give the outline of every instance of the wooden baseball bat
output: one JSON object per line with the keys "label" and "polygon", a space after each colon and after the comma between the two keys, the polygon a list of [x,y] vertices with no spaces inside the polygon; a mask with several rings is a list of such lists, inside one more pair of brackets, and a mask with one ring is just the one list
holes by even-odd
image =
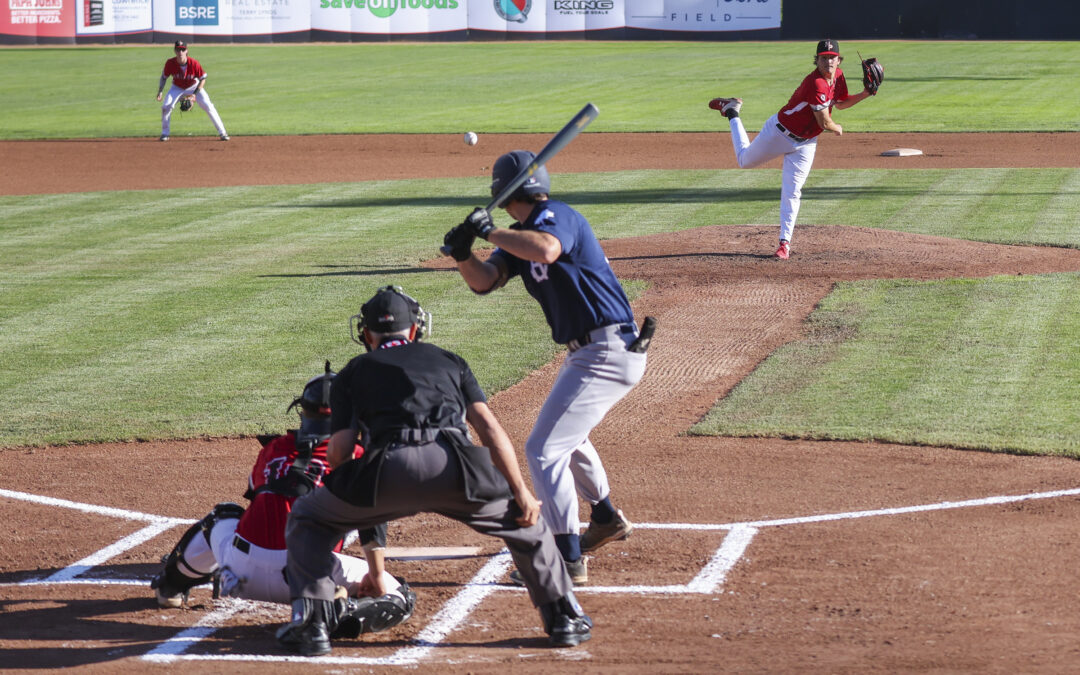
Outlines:
{"label": "wooden baseball bat", "polygon": [[[565,147],[590,123],[598,116],[598,109],[591,103],[587,103],[560,131],[555,134],[536,156],[534,160],[520,171],[491,201],[484,209],[489,212],[508,197],[542,166],[546,164],[551,158]],[[450,256],[450,247],[443,245],[439,251],[445,256]]]}

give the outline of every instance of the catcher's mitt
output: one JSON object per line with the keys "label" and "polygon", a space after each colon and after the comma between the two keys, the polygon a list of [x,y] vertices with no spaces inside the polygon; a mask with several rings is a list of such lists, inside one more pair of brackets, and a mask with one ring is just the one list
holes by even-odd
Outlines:
{"label": "catcher's mitt", "polygon": [[194,101],[194,96],[189,96],[182,99],[179,105],[181,112],[185,112],[189,111],[193,107]]}
{"label": "catcher's mitt", "polygon": [[875,58],[861,60],[863,75],[863,83],[865,88],[871,95],[875,95],[883,80],[884,76],[883,65]]}

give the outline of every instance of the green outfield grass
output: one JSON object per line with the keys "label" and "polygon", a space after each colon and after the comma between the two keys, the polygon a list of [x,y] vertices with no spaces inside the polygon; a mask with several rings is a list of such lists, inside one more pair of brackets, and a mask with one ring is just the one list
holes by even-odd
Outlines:
{"label": "green outfield grass", "polygon": [[821,303],[808,322],[806,339],[782,347],[739,385],[691,432],[705,435],[790,436],[805,438],[893,442],[1080,457],[1080,273],[927,282],[893,281],[843,283]]}
{"label": "green outfield grass", "polygon": [[[202,62],[209,74],[207,86],[232,135],[339,133],[553,132],[588,100],[600,107],[601,115],[588,132],[727,130],[727,124],[705,105],[715,95],[744,97],[743,117],[749,128],[756,128],[788,99],[797,84],[812,68],[813,42],[575,42],[557,42],[289,45],[192,45],[191,55]],[[1080,131],[1080,90],[1074,84],[1080,68],[1080,42],[1012,42],[844,41],[846,71],[861,90],[856,49],[885,63],[886,80],[878,97],[837,115],[847,131]],[[160,132],[158,106],[154,100],[161,66],[172,54],[170,45],[113,47],[13,48],[0,50],[0,72],[4,72],[4,104],[0,109],[0,139],[155,136]],[[196,109],[184,122],[204,133],[214,133],[205,115]]]}
{"label": "green outfield grass", "polygon": [[[0,403],[0,447],[50,443],[241,434],[279,430],[294,421],[283,410],[302,383],[320,371],[325,358],[338,368],[362,349],[349,340],[348,319],[380,284],[400,283],[435,315],[433,342],[465,355],[489,394],[502,389],[551,358],[555,350],[539,310],[517,283],[494,295],[475,297],[454,272],[425,270],[417,263],[434,256],[443,232],[486,198],[483,179],[446,180],[0,197]],[[934,436],[917,437],[915,404],[885,420],[868,415],[853,437],[880,437],[966,445],[981,443],[966,424],[994,415],[1009,401],[1022,400],[1026,410],[1043,411],[1042,422],[1077,416],[1067,388],[1080,382],[1080,361],[1056,360],[1058,386],[1044,387],[1045,368],[1024,368],[1064,352],[1077,333],[1076,278],[1025,278],[1022,295],[998,295],[990,282],[916,286],[904,311],[898,319],[921,326],[909,341],[924,344],[905,365],[904,383],[919,387],[927,405],[960,410],[961,403],[970,413],[934,421]],[[1080,244],[1079,169],[975,170],[956,171],[815,171],[804,193],[806,222],[876,227],[1005,243]],[[775,171],[674,171],[649,171],[575,175],[572,189],[554,189],[585,212],[602,238],[640,235],[714,224],[774,221],[779,189]],[[792,383],[777,383],[785,368],[774,365],[769,388],[818,387],[822,418],[853,419],[850,405],[830,406],[829,383],[869,378],[868,391],[885,389],[896,374],[866,370],[864,357],[829,361]],[[833,301],[884,306],[891,283],[852,285]],[[802,434],[809,424],[793,418],[787,426],[763,412],[764,421],[739,418],[740,432]],[[1076,445],[1035,436],[1027,446],[999,433],[984,446],[1072,453]],[[971,378],[964,345],[1002,345],[979,353],[980,360],[1002,358],[984,380]],[[979,394],[1007,375],[1012,398],[989,398]],[[785,399],[744,398],[743,405],[767,411]],[[965,293],[968,305],[987,303],[986,315],[975,315],[953,296]],[[853,350],[869,350],[863,331],[850,331]],[[952,351],[935,350],[957,334],[965,339]],[[1032,298],[1044,298],[1036,323],[1029,305]],[[744,385],[755,392],[764,368]],[[845,311],[849,323],[871,312]],[[1024,203],[1023,216],[1001,205]],[[723,422],[733,401],[716,411]],[[947,204],[930,215],[930,203]],[[920,311],[944,320],[925,321]],[[954,401],[957,386],[968,394]]]}
{"label": "green outfield grass", "polygon": [[[424,270],[417,263],[434,255],[445,229],[487,198],[485,180],[449,180],[0,197],[0,447],[141,438],[172,438],[279,431],[294,420],[284,407],[328,357],[337,368],[362,348],[349,341],[348,318],[380,284],[401,283],[435,314],[433,341],[466,356],[489,394],[515,382],[556,353],[539,310],[518,284],[493,296],[473,297],[455,273]],[[1077,274],[918,283],[887,281],[842,284],[810,319],[808,339],[783,347],[734,390],[694,432],[886,440],[1077,456],[1080,378]],[[591,42],[192,46],[211,74],[207,85],[232,134],[551,132],[589,100],[602,112],[587,132],[727,130],[704,103],[716,94],[741,96],[745,122],[753,129],[780,106],[810,68],[812,43]],[[884,61],[887,79],[880,96],[838,116],[847,131],[1080,131],[1075,73],[1080,65],[1080,42],[842,42],[848,72],[856,73],[855,50]],[[971,169],[933,171],[815,170],[804,191],[800,222],[871,227],[991,242],[1080,247],[1080,169]],[[169,46],[0,49],[6,105],[0,108],[0,139],[157,136],[156,86]],[[603,238],[644,235],[712,224],[775,223],[779,190],[777,171],[643,171],[578,175],[565,190],[555,175],[555,194],[583,210]],[[178,123],[212,134],[206,115],[197,110]],[[624,281],[633,295],[645,290],[640,282]]]}

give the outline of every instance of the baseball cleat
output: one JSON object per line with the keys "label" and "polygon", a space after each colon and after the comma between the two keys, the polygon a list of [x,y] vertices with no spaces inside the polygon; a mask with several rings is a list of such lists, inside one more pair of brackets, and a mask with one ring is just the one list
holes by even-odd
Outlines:
{"label": "baseball cleat", "polygon": [[727,118],[737,117],[741,108],[742,100],[737,98],[715,98],[709,102],[709,108],[722,112]]}
{"label": "baseball cleat", "polygon": [[774,255],[776,258],[783,259],[788,259],[790,256],[790,251],[789,242],[781,240],[780,244]]}
{"label": "baseball cleat", "polygon": [[167,135],[161,135],[158,140],[164,142],[169,140],[169,136]]}
{"label": "baseball cleat", "polygon": [[[587,567],[587,558],[583,556],[576,561],[564,561],[568,573],[574,586],[582,586],[587,585],[588,580]],[[526,586],[525,581],[519,570],[515,570],[510,571],[509,578],[512,583],[518,586]]]}
{"label": "baseball cleat", "polygon": [[230,139],[230,137],[226,134],[224,134],[220,136],[220,140],[223,141],[229,141]]}
{"label": "baseball cleat", "polygon": [[621,510],[617,510],[611,523],[601,524],[591,520],[586,532],[581,536],[580,544],[582,552],[591,552],[611,542],[623,540],[630,536],[633,529],[632,523],[626,518]]}
{"label": "baseball cleat", "polygon": [[175,592],[165,581],[164,574],[159,574],[152,579],[150,585],[155,594],[158,605],[162,608],[175,609],[182,607],[187,599],[187,594],[182,592]]}

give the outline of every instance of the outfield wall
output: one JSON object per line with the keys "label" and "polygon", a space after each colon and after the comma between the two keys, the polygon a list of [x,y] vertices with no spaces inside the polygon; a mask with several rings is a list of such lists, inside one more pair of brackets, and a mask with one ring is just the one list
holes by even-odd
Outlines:
{"label": "outfield wall", "polygon": [[874,4],[861,0],[737,0],[0,0],[0,44],[166,43],[182,37],[196,43],[223,42],[251,43],[327,41],[352,42],[383,41],[601,39],[747,40],[890,39],[1080,40],[1080,3],[1075,0],[1045,0],[1036,4],[1004,0],[896,0]]}
{"label": "outfield wall", "polygon": [[10,43],[169,42],[180,37],[195,42],[263,42],[441,40],[592,39],[738,39],[779,37],[781,0],[0,0],[0,41]]}

